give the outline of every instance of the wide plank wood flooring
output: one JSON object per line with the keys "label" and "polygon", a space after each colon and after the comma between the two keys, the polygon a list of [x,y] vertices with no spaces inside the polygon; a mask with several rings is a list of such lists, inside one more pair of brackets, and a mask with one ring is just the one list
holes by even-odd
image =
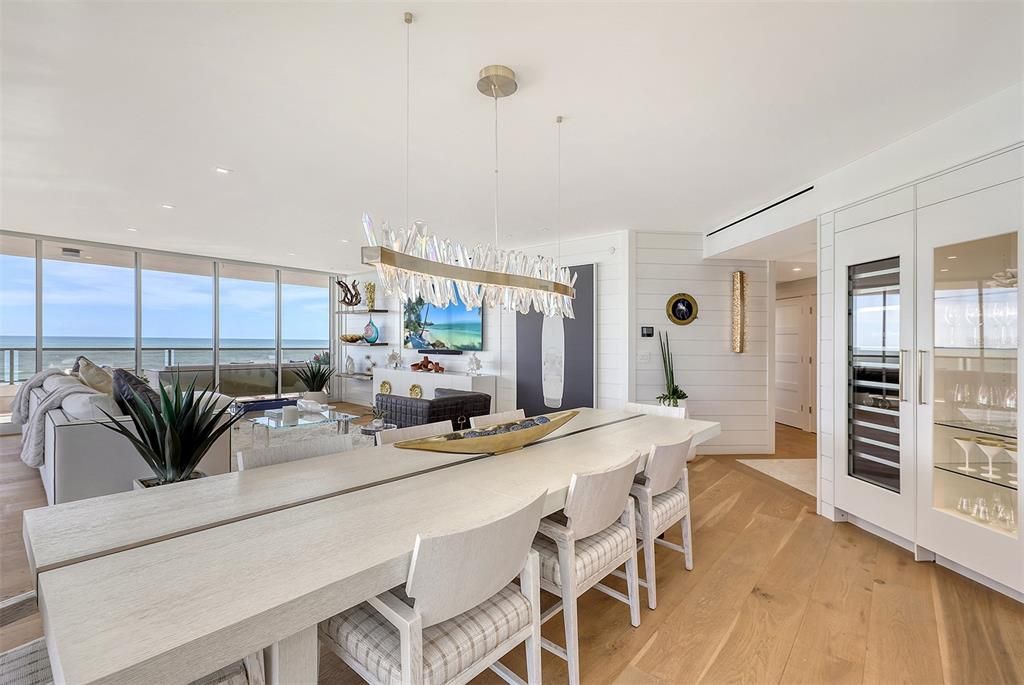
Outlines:
{"label": "wide plank wood flooring", "polygon": [[[579,602],[583,683],[657,684],[662,683],[949,683],[1024,683],[1024,606],[935,564],[914,562],[910,553],[848,524],[834,524],[814,514],[814,499],[735,461],[758,456],[701,457],[689,466],[694,520],[695,569],[685,572],[680,555],[658,548],[658,610],[648,611],[644,597],[640,629],[629,626],[627,607],[598,592],[587,592]],[[0,589],[5,597],[30,589],[21,540],[21,510],[39,505],[42,492],[37,475],[17,460],[17,438],[0,438],[0,491],[3,499],[0,556]],[[814,435],[778,425],[776,458],[814,457]],[[42,634],[35,614],[1,630],[0,648],[6,649]],[[321,649],[321,684],[362,682],[332,653]],[[565,663],[544,652],[544,683],[566,683]],[[560,643],[564,640],[558,616],[543,626],[546,637]],[[525,662],[521,648],[503,660],[525,677]],[[487,672],[473,682],[503,682]],[[622,582],[612,579],[608,582],[624,590]],[[678,532],[667,535],[678,543]]]}

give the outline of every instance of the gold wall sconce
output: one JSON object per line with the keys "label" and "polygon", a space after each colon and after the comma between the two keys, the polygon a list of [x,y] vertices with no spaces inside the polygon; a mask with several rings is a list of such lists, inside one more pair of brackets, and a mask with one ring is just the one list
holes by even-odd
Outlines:
{"label": "gold wall sconce", "polygon": [[746,274],[742,271],[732,272],[732,299],[731,303],[732,345],[732,352],[741,353],[745,351],[746,335]]}

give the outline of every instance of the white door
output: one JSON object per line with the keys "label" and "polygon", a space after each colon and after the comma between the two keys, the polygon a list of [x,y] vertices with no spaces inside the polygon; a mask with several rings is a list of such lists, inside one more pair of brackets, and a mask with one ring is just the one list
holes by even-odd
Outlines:
{"label": "white door", "polygon": [[835,507],[912,541],[915,534],[915,491],[914,412],[912,374],[914,338],[914,220],[913,211],[838,233],[835,240],[835,419],[834,434]]}
{"label": "white door", "polygon": [[808,430],[811,413],[809,390],[809,356],[807,351],[812,343],[807,338],[808,329],[807,319],[811,314],[809,297],[802,296],[777,300],[775,315],[775,370],[775,416],[777,422],[804,430]]}
{"label": "white door", "polygon": [[918,209],[918,374],[917,423],[919,508],[917,542],[923,547],[1017,590],[1024,588],[1024,549],[1019,531],[1023,502],[1019,485],[1024,476],[1017,459],[1018,429],[1021,414],[1020,355],[1021,328],[1018,313],[1024,302],[1016,282],[1022,247],[1018,236],[1024,222],[1024,181],[1016,180]]}

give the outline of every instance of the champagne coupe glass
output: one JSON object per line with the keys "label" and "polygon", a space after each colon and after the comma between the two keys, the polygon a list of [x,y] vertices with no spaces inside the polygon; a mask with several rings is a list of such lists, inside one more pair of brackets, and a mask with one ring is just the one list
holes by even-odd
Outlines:
{"label": "champagne coupe glass", "polygon": [[1006,452],[1012,462],[1012,466],[1009,471],[1008,482],[1011,486],[1017,486],[1018,482],[1016,475],[1018,466],[1017,453],[1017,446],[1015,445],[1005,447]]}
{"label": "champagne coupe glass", "polygon": [[964,438],[954,438],[954,441],[963,452],[964,453],[965,461],[964,465],[956,467],[957,469],[966,473],[973,473],[978,470],[970,467],[969,462],[970,454],[975,444],[972,439]]}
{"label": "champagne coupe glass", "polygon": [[993,471],[993,460],[1005,451],[1003,445],[996,441],[984,440],[978,440],[977,443],[979,447],[988,460],[988,471],[982,470],[981,475],[992,480],[1001,480],[1001,476]]}

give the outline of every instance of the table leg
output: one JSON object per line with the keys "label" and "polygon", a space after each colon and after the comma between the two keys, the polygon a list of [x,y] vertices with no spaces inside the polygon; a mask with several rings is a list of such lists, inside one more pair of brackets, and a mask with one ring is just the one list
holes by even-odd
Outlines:
{"label": "table leg", "polygon": [[266,681],[268,685],[316,685],[318,678],[318,658],[319,654],[317,625],[313,625],[265,649],[266,669]]}

